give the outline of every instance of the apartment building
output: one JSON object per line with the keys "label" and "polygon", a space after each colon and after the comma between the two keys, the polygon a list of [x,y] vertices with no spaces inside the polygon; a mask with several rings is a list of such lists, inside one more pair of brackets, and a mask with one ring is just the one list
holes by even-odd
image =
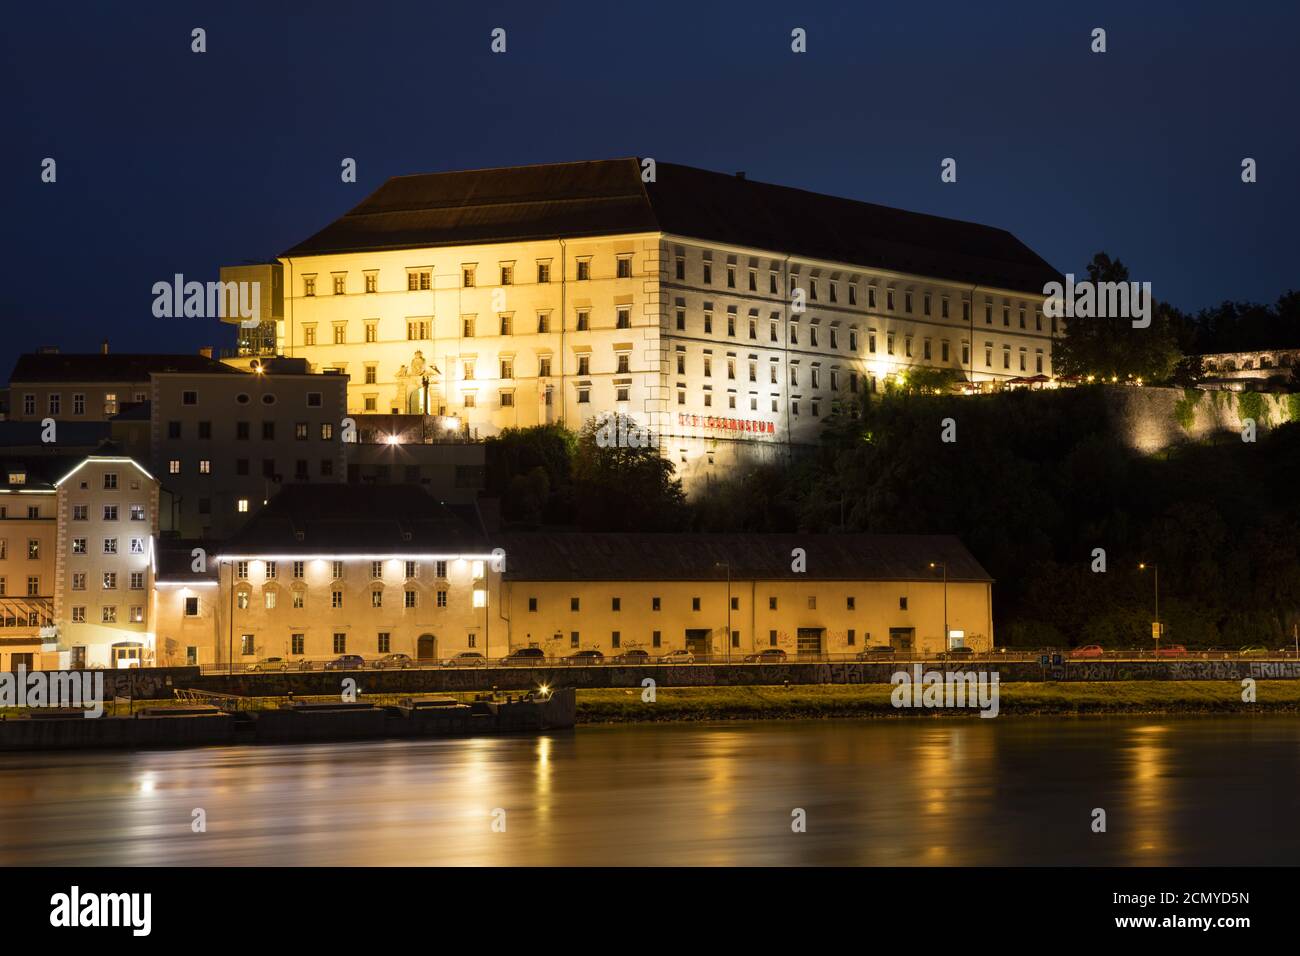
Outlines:
{"label": "apartment building", "polygon": [[38,422],[48,418],[60,423],[103,422],[115,418],[127,405],[149,401],[151,375],[155,372],[228,372],[221,363],[206,355],[109,353],[106,341],[100,353],[63,353],[50,349],[19,355],[9,379],[7,421]]}
{"label": "apartment building", "polygon": [[243,371],[215,362],[222,374],[212,374],[212,370],[154,372],[150,379],[151,467],[169,492],[164,527],[188,538],[222,538],[233,532],[287,484],[305,482],[341,483],[347,479],[347,464],[344,454],[347,376],[339,374],[310,374],[303,359],[269,358],[258,363],[255,371]]}
{"label": "apartment building", "polygon": [[815,442],[820,424],[836,411],[853,413],[861,396],[922,367],[946,368],[975,388],[1039,374],[1051,376],[1051,338],[1061,327],[1042,314],[1043,285],[1060,276],[1009,232],[665,163],[626,159],[398,177],[388,181],[356,208],[279,257],[284,306],[274,350],[349,375],[348,412],[439,414],[478,436],[504,428],[558,422],[572,428],[609,413],[622,412],[646,426],[689,484],[739,461],[768,458],[787,445]]}
{"label": "apartment building", "polygon": [[159,528],[159,481],[133,459],[120,456],[89,456],[56,481],[58,514],[53,593],[55,631],[45,645],[47,659],[57,653],[57,667],[121,667],[153,665],[156,651],[152,608],[156,544]]}
{"label": "apartment building", "polygon": [[0,671],[12,671],[21,666],[29,670],[40,666],[43,641],[54,621],[55,557],[57,545],[57,490],[54,481],[73,466],[65,459],[30,457],[8,457],[0,462]]}

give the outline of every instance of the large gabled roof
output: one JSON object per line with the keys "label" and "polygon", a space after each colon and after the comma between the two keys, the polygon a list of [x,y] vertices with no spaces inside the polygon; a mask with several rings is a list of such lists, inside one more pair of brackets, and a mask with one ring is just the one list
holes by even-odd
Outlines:
{"label": "large gabled roof", "polygon": [[[732,579],[771,580],[940,581],[943,573],[930,567],[931,562],[946,562],[949,582],[990,582],[989,574],[954,535],[843,534],[839,535],[786,534],[567,533],[555,534],[518,534],[498,535],[493,541],[505,550],[507,579],[542,581],[598,581],[639,580],[724,581],[729,573]],[[794,571],[794,549],[801,549],[806,558],[805,571]]]}
{"label": "large gabled roof", "polygon": [[583,237],[622,233],[656,232],[839,263],[1009,289],[1040,292],[1045,283],[1061,279],[1056,270],[1009,232],[997,228],[806,191],[666,162],[657,162],[655,181],[643,184],[639,159],[622,159],[475,170],[393,177],[344,216],[284,253],[288,256]]}
{"label": "large gabled roof", "polygon": [[481,531],[416,485],[320,484],[288,484],[221,547],[223,556],[345,557],[354,556],[489,554],[490,549]]}
{"label": "large gabled roof", "polygon": [[201,372],[219,374],[246,374],[228,365],[199,354],[73,353],[36,352],[20,354],[10,375],[10,383],[71,382],[148,383],[153,372]]}

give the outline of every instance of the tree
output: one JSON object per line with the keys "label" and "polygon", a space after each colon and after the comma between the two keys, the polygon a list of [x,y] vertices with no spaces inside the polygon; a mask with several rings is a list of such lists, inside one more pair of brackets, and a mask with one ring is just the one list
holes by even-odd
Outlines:
{"label": "tree", "polygon": [[[681,482],[674,477],[675,466],[661,455],[656,445],[617,439],[619,435],[639,433],[637,422],[620,414],[605,422],[590,419],[580,431],[573,461],[573,488],[576,522],[585,531],[666,531],[682,529],[688,517]],[[617,440],[607,440],[612,434]]]}
{"label": "tree", "polygon": [[[1166,303],[1155,301],[1150,303],[1151,319],[1149,327],[1134,328],[1132,316],[1079,317],[1065,319],[1063,332],[1053,347],[1053,363],[1058,374],[1096,377],[1104,381],[1114,379],[1119,381],[1140,380],[1149,383],[1164,383],[1168,381],[1181,357],[1176,333],[1182,313]],[[1121,261],[1099,251],[1087,265],[1088,280],[1095,284],[1129,282],[1129,271]]]}

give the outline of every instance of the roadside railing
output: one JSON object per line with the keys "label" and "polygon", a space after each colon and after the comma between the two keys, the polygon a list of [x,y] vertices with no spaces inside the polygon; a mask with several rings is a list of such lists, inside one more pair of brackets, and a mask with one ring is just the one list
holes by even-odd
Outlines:
{"label": "roadside railing", "polygon": [[[235,674],[259,673],[286,674],[330,670],[474,669],[508,667],[676,666],[711,665],[756,666],[766,664],[821,663],[1014,663],[1044,663],[1053,666],[1066,662],[1111,661],[1241,660],[1295,660],[1295,649],[1241,652],[1212,649],[1188,649],[1179,652],[1162,648],[1158,656],[1153,649],[1116,650],[1091,653],[1058,649],[1001,649],[979,652],[953,651],[925,654],[915,652],[867,650],[856,653],[771,655],[758,652],[739,652],[731,654],[648,654],[644,657],[634,654],[529,657],[516,659],[486,658],[470,662],[460,659],[414,659],[399,665],[366,660],[361,667],[340,667],[334,658],[295,658],[282,661],[238,662],[232,667]],[[231,665],[224,663],[201,664],[201,673],[217,675],[232,673]]]}

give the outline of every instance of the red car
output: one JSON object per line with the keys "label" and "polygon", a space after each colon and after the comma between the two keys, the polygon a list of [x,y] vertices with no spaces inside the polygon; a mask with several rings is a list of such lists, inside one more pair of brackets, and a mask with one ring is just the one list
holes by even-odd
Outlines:
{"label": "red car", "polygon": [[1158,657],[1183,657],[1187,656],[1187,650],[1183,645],[1175,644],[1170,645],[1161,645],[1156,653]]}
{"label": "red car", "polygon": [[1072,659],[1101,658],[1104,654],[1104,651],[1101,645],[1095,644],[1090,644],[1079,647],[1072,650],[1068,656]]}

